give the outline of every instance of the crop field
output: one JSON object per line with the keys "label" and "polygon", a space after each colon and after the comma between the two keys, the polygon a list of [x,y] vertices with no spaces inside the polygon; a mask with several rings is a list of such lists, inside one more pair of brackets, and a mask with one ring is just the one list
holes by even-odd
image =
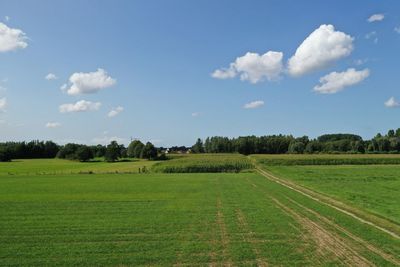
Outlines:
{"label": "crop field", "polygon": [[240,154],[193,154],[191,155],[186,155],[176,156],[169,160],[155,164],[152,169],[156,172],[171,173],[200,173],[231,172],[238,172],[254,168],[251,162],[247,157]]}
{"label": "crop field", "polygon": [[[378,223],[366,216],[364,222],[355,211],[361,210],[378,214],[378,210],[387,210],[396,213],[398,198],[393,196],[379,206],[374,201],[369,204],[376,207],[369,209],[355,202],[347,201],[345,197],[312,185],[318,183],[319,176],[326,177],[332,173],[328,169],[323,175],[318,168],[332,168],[333,177],[345,176],[344,184],[362,175],[363,166],[271,166],[257,165],[254,169],[249,158],[239,155],[184,155],[165,162],[155,163],[146,161],[110,163],[121,169],[109,169],[98,163],[99,168],[92,167],[93,174],[87,174],[74,165],[86,167],[86,163],[71,162],[69,168],[64,161],[53,160],[21,161],[28,163],[22,171],[14,165],[20,161],[0,165],[0,266],[205,266],[400,266],[400,232],[398,228],[398,217],[381,212]],[[164,173],[156,169],[165,164],[174,164],[178,161],[196,162],[207,171],[211,161],[215,161],[217,165],[229,160],[244,164],[238,173],[236,169],[227,169],[227,173],[216,172],[212,173]],[[371,183],[377,183],[377,191],[373,198],[386,198],[388,188],[398,189],[399,185],[392,180],[400,170],[400,166],[381,165],[373,175],[374,165],[368,165]],[[348,203],[353,209],[346,213],[318,195],[309,195],[301,187],[312,189]],[[134,170],[147,163],[151,173],[125,173],[121,170]],[[65,167],[62,173],[52,174],[54,162]],[[47,163],[49,173],[44,172]]]}
{"label": "crop field", "polygon": [[261,164],[269,166],[278,165],[347,165],[358,165],[381,164],[400,164],[400,154],[279,154],[277,155],[251,155],[250,157],[255,160]]}

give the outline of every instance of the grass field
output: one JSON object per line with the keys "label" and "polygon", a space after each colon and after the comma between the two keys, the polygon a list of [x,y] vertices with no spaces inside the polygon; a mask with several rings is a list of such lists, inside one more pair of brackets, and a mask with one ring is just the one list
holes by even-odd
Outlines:
{"label": "grass field", "polygon": [[[238,173],[168,173],[124,174],[122,170],[134,170],[140,166],[154,162],[123,162],[110,164],[67,162],[54,160],[8,162],[0,166],[0,266],[125,266],[222,266],[227,265],[238,266],[400,266],[400,239],[305,194],[277,182],[269,176],[250,168]],[[343,182],[357,188],[357,167],[361,178],[363,173],[371,173],[375,166],[371,165],[369,171],[357,166],[262,166],[289,181],[305,186],[319,183],[318,177],[337,177],[329,180],[335,186],[341,183],[339,177],[346,176]],[[400,188],[394,181],[400,166],[379,166],[361,188],[373,192],[372,185],[376,183],[377,191],[373,198],[385,198],[387,188]],[[381,203],[388,210],[397,210],[390,202],[398,203],[397,195]],[[345,197],[315,186],[314,189],[347,201]],[[95,175],[79,174],[81,170],[90,166]],[[183,156],[175,159],[198,160],[200,156]],[[348,201],[356,208],[366,209],[363,205]],[[203,160],[198,165],[209,166],[209,161]],[[228,155],[220,155],[221,159],[215,161],[223,162]],[[389,218],[388,214],[382,213],[382,218]],[[241,160],[247,157],[233,155]],[[309,178],[310,169],[314,174]]]}
{"label": "grass field", "polygon": [[370,165],[364,166],[360,165],[344,166],[276,166],[268,167],[272,172],[309,188],[334,197],[345,202],[368,211],[390,219],[400,225],[400,165]]}
{"label": "grass field", "polygon": [[5,175],[32,175],[55,174],[68,174],[87,173],[91,172],[96,173],[138,173],[140,168],[146,167],[148,171],[156,161],[138,160],[134,160],[130,162],[120,162],[108,163],[103,161],[87,162],[82,162],[59,159],[24,159],[18,160],[18,159],[11,162],[0,162],[0,176]]}

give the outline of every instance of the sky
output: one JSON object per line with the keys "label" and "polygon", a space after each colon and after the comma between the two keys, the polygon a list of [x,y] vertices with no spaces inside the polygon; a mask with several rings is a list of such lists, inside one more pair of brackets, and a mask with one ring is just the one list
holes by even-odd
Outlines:
{"label": "sky", "polygon": [[192,145],[198,137],[285,134],[297,136],[307,135],[313,138],[325,133],[356,133],[367,139],[380,132],[399,127],[400,103],[400,1],[393,0],[381,1],[376,0],[294,1],[289,0],[259,1],[206,0],[200,1],[175,0],[111,1],[70,0],[64,1],[13,1],[0,0],[0,141],[52,140],[61,144],[72,142],[91,144],[106,144],[113,140],[126,144],[133,138],[153,142],[156,146]]}

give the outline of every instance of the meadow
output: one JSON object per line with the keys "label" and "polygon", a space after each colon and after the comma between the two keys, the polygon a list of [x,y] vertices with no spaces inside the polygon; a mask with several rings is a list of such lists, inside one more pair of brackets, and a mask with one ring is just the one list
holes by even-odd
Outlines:
{"label": "meadow", "polygon": [[151,166],[158,162],[153,161],[134,159],[129,159],[117,162],[109,163],[100,159],[96,161],[86,162],[82,162],[59,159],[18,159],[11,162],[0,162],[0,176],[5,175],[38,175],[51,174],[55,175],[66,174],[93,173],[97,174],[102,173],[137,173],[145,167],[145,169],[150,170]]}
{"label": "meadow", "polygon": [[306,187],[333,197],[367,211],[389,219],[400,225],[400,165],[345,165],[341,166],[273,166],[267,167],[271,172]]}
{"label": "meadow", "polygon": [[[25,160],[0,164],[0,266],[114,266],[118,265],[141,266],[295,266],[400,266],[400,239],[324,203],[283,185],[259,171],[259,167],[302,186],[309,186],[313,183],[318,184],[318,176],[329,177],[331,171],[321,172],[323,167],[338,171],[335,177],[348,176],[344,181],[358,178],[351,178],[355,168],[360,167],[360,178],[364,166],[267,166],[253,161],[253,156],[226,155],[185,155],[163,162],[138,161],[111,163],[84,163],[59,160]],[[373,177],[385,177],[391,179],[366,179],[364,190],[372,191],[375,185],[378,189],[373,197],[384,198],[388,193],[385,188],[400,188],[393,180],[400,168],[389,165],[380,165]],[[189,167],[196,162],[199,173],[193,173],[192,167],[177,170],[184,173],[163,173],[165,166],[178,165],[184,161]],[[393,196],[390,201],[382,202],[382,206],[395,213],[397,197]],[[218,166],[244,166],[239,169],[231,168],[209,172],[211,164]],[[313,187],[316,191],[345,200],[344,196],[338,196],[319,187]],[[391,218],[388,214],[382,213],[382,220],[390,219],[398,224],[396,217]],[[145,164],[150,172],[138,173],[137,169]],[[369,210],[354,202],[348,202],[355,208]],[[315,168],[311,178],[306,168]],[[364,172],[369,174],[376,165],[367,165],[370,169]],[[301,179],[309,180],[311,184],[306,184]],[[90,166],[92,175],[86,172]],[[378,205],[373,201],[370,206]]]}

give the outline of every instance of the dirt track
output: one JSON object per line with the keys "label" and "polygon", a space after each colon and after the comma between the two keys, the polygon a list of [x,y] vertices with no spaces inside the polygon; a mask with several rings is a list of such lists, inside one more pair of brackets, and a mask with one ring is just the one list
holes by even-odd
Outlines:
{"label": "dirt track", "polygon": [[335,209],[347,215],[352,217],[362,223],[367,224],[375,228],[388,234],[397,239],[400,239],[400,236],[396,233],[364,218],[362,218],[355,214],[338,206],[332,203],[338,203],[342,206],[346,205],[337,201],[338,200],[330,199],[326,196],[320,197],[317,193],[298,185],[286,180],[281,179],[270,173],[256,166],[256,170],[262,175],[268,179],[288,188],[316,201],[323,204]]}

